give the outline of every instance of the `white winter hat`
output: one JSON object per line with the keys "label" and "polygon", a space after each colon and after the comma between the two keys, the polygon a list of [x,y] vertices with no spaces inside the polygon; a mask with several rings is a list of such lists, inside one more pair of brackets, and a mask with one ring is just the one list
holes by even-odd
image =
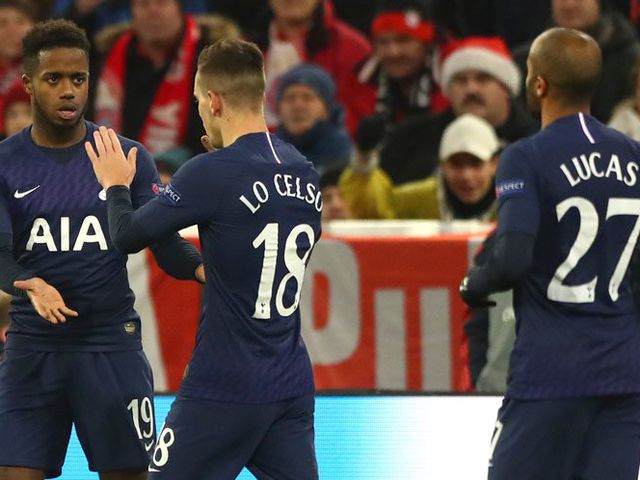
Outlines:
{"label": "white winter hat", "polygon": [[484,161],[488,161],[495,155],[499,148],[500,144],[494,129],[488,122],[483,119],[471,114],[463,114],[447,126],[443,134],[440,144],[439,159],[443,162],[456,153],[468,153]]}

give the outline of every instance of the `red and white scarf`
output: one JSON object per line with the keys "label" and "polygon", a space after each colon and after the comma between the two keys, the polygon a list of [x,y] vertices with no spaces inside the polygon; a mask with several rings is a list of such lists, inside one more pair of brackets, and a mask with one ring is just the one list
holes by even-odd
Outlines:
{"label": "red and white scarf", "polygon": [[[158,88],[138,139],[152,153],[159,153],[184,143],[188,126],[194,77],[193,65],[200,36],[200,28],[191,16],[185,16],[185,32],[178,53],[172,62],[162,82]],[[133,32],[127,32],[117,41],[107,57],[104,68],[98,81],[95,119],[96,123],[110,127],[118,132],[122,132],[122,122],[127,52],[133,37]]]}

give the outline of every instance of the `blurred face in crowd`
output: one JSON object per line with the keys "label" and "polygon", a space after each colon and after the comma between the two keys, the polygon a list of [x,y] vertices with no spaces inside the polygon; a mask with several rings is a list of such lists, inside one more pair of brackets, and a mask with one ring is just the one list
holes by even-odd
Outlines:
{"label": "blurred face in crowd", "polygon": [[415,77],[419,75],[424,69],[429,48],[427,44],[419,40],[409,36],[392,33],[385,33],[377,35],[374,39],[374,44],[375,54],[378,58],[382,68],[389,77],[398,80]]}
{"label": "blurred face in crowd", "polygon": [[18,132],[32,123],[31,110],[31,105],[27,102],[14,102],[7,106],[6,107],[4,113],[4,121],[5,135],[8,137]]}
{"label": "blurred face in crowd", "polygon": [[59,131],[78,128],[83,119],[88,97],[89,61],[85,52],[78,48],[54,48],[39,52],[39,64],[31,76],[23,75],[23,83],[28,93],[32,96],[33,109],[33,115]]}
{"label": "blurred face in crowd", "polygon": [[183,17],[178,0],[132,0],[131,8],[132,20],[132,27],[141,43],[145,45],[164,47],[173,43],[177,40],[181,32],[183,23]]}
{"label": "blurred face in crowd", "polygon": [[496,170],[496,159],[485,161],[468,153],[461,152],[451,155],[448,159],[441,163],[441,167],[444,180],[451,191],[462,203],[469,205],[479,202],[494,187],[493,180]]}
{"label": "blurred face in crowd", "polygon": [[453,77],[450,83],[448,93],[454,113],[458,116],[465,113],[470,113],[480,117],[491,123],[494,127],[498,127],[505,123],[509,115],[510,109],[510,92],[503,84],[494,77],[484,72],[473,70],[467,70],[459,73]]}
{"label": "blurred face in crowd", "polygon": [[321,0],[269,0],[269,3],[276,19],[283,22],[296,24],[303,23],[308,23],[312,18],[314,12],[320,1]]}
{"label": "blurred face in crowd", "polygon": [[593,26],[598,21],[600,14],[600,5],[599,0],[552,0],[552,15],[554,23],[558,26],[567,28],[571,28],[581,30],[586,30]]}
{"label": "blurred face in crowd", "polygon": [[322,188],[321,192],[323,200],[322,221],[332,220],[344,220],[352,218],[352,214],[337,185],[329,185]]}
{"label": "blurred face in crowd", "polygon": [[311,130],[318,121],[324,120],[328,120],[329,114],[327,107],[324,102],[312,88],[306,85],[298,84],[293,84],[285,89],[278,105],[281,122],[286,131],[293,135],[301,135]]}
{"label": "blurred face in crowd", "polygon": [[17,60],[21,58],[22,50],[22,40],[34,24],[31,19],[21,11],[10,7],[0,8],[0,45],[0,61],[8,62]]}

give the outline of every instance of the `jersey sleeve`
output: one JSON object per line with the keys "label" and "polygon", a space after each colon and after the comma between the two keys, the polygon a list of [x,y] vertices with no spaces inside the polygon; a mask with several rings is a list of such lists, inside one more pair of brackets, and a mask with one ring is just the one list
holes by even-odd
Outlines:
{"label": "jersey sleeve", "polygon": [[536,235],[540,221],[540,199],[538,183],[530,161],[521,145],[514,145],[505,149],[500,159],[496,179],[496,189],[498,212],[498,233],[513,232],[521,232]]}
{"label": "jersey sleeve", "polygon": [[204,154],[189,161],[176,173],[169,184],[163,189],[162,193],[135,212],[135,219],[149,237],[156,239],[190,226],[202,223],[212,218],[221,200],[223,191],[228,177],[225,173],[226,169],[222,166],[215,168],[207,164],[215,161]]}
{"label": "jersey sleeve", "polygon": [[[161,188],[161,184],[155,164],[149,152],[141,145],[136,145],[138,150],[137,153],[136,174],[131,186],[131,197],[134,208],[138,208],[147,203],[160,194]],[[128,149],[125,153],[128,154]]]}
{"label": "jersey sleeve", "polygon": [[7,192],[5,188],[0,184],[0,234],[4,234],[13,235],[12,224],[8,201],[9,201]]}

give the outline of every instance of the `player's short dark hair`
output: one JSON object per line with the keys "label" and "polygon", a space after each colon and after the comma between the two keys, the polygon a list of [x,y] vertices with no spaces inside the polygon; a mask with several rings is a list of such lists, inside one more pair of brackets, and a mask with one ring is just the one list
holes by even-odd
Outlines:
{"label": "player's short dark hair", "polygon": [[91,46],[85,32],[74,23],[67,20],[48,20],[48,21],[37,23],[25,37],[22,42],[23,52],[23,65],[25,73],[30,76],[36,71],[39,63],[39,52],[51,50],[57,48],[77,48],[84,51],[88,60]]}
{"label": "player's short dark hair", "polygon": [[583,33],[575,30],[564,28],[553,28],[540,35],[541,41],[536,54],[530,56],[534,74],[543,76],[550,85],[558,94],[558,98],[568,104],[573,105],[589,103],[598,86],[602,69],[602,58],[600,48],[594,39]]}
{"label": "player's short dark hair", "polygon": [[261,108],[265,88],[264,65],[264,58],[259,48],[253,43],[236,39],[222,39],[207,47],[200,54],[198,60],[199,88],[203,87],[220,95],[231,105],[235,107],[248,107],[254,110]]}
{"label": "player's short dark hair", "polygon": [[0,0],[0,9],[8,9],[6,8],[17,10],[27,16],[31,21],[36,22],[36,8],[34,3],[30,0]]}

